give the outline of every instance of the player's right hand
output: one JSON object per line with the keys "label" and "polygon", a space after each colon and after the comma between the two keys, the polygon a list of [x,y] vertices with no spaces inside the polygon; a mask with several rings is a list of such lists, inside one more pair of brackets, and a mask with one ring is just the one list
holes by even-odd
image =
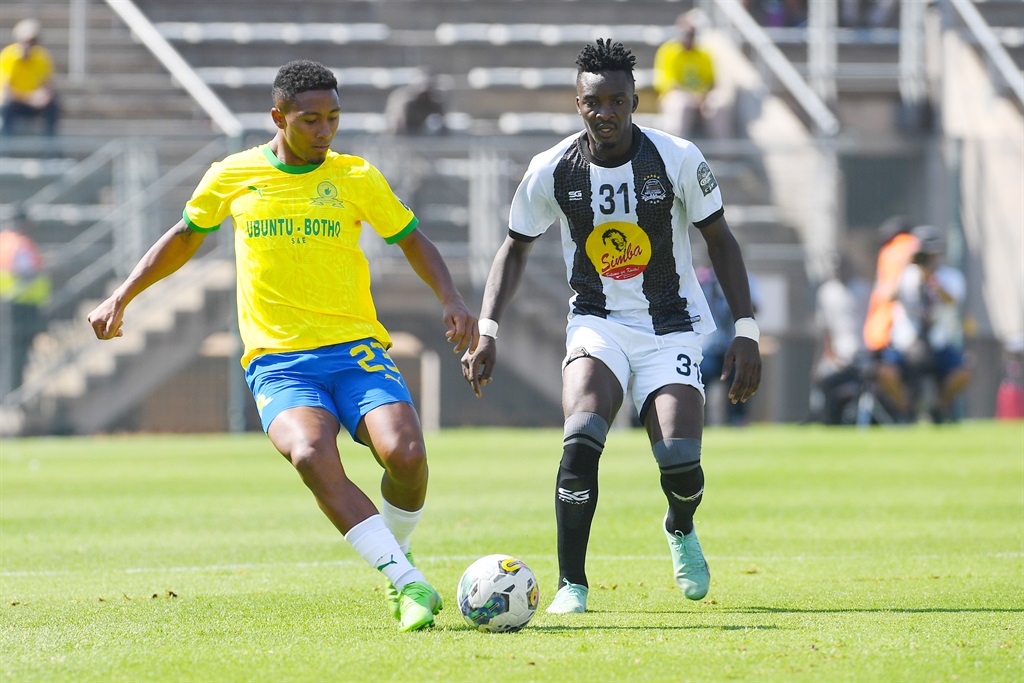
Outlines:
{"label": "player's right hand", "polygon": [[475,350],[468,350],[463,356],[461,361],[464,378],[469,382],[474,393],[479,398],[482,394],[482,387],[491,382],[496,359],[496,340],[489,336],[480,336],[479,341]]}
{"label": "player's right hand", "polygon": [[95,334],[98,339],[105,340],[123,336],[122,326],[124,309],[116,301],[114,297],[110,297],[101,303],[88,314],[87,319]]}

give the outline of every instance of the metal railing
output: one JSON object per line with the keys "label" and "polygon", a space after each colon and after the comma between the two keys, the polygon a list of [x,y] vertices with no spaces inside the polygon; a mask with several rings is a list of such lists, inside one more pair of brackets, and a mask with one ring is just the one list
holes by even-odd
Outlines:
{"label": "metal railing", "polygon": [[[52,263],[47,264],[46,272],[52,274],[63,271],[71,273],[59,285],[41,311],[48,324],[60,327],[82,301],[84,294],[107,278],[121,274],[126,265],[130,268],[154,239],[148,223],[132,224],[132,217],[155,214],[153,207],[167,194],[192,179],[225,150],[224,138],[217,138],[150,183],[128,182],[118,194],[118,202],[109,208],[105,216],[88,227],[63,246]],[[4,408],[18,408],[38,397],[55,374],[79,358],[86,342],[92,339],[91,330],[84,324],[76,332],[61,335],[60,347],[35,376],[3,397],[0,404]],[[71,181],[89,175],[108,165],[125,167],[114,174],[138,176],[132,156],[124,154],[126,148],[134,144],[130,141],[113,141],[79,163],[65,177]],[[71,186],[63,179],[39,191],[23,205],[30,219],[33,207]],[[198,259],[227,258],[228,250],[222,242]]]}
{"label": "metal railing", "polygon": [[167,68],[171,75],[193,98],[200,107],[207,113],[218,128],[231,138],[240,138],[246,129],[238,118],[197,74],[172,45],[162,36],[158,30],[131,0],[105,0],[110,7],[126,24],[147,49]]}
{"label": "metal railing", "polygon": [[718,24],[724,24],[726,28],[739,35],[742,41],[750,45],[757,55],[760,62],[768,69],[771,74],[790,94],[812,123],[818,134],[829,137],[836,135],[840,127],[839,121],[826,104],[804,79],[792,64],[783,54],[762,27],[755,21],[738,0],[707,0],[710,12]]}
{"label": "metal railing", "polygon": [[991,28],[986,22],[978,10],[970,0],[947,0],[947,4],[956,12],[978,42],[996,73],[1010,90],[1020,106],[1024,106],[1024,73],[1017,69],[1012,59]]}

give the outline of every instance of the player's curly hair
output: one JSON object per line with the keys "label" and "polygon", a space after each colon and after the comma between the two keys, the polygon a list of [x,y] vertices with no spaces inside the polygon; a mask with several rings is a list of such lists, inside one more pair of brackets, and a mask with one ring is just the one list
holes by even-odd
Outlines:
{"label": "player's curly hair", "polygon": [[576,60],[576,64],[578,68],[577,75],[584,73],[596,73],[612,71],[622,71],[628,73],[635,84],[633,73],[637,58],[620,42],[614,42],[610,39],[598,38],[595,43],[585,45],[579,53]]}
{"label": "player's curly hair", "polygon": [[316,90],[332,90],[337,91],[338,86],[336,77],[330,69],[315,61],[302,59],[289,62],[280,68],[273,83],[272,96],[275,105],[281,104],[287,106],[292,104],[300,93]]}

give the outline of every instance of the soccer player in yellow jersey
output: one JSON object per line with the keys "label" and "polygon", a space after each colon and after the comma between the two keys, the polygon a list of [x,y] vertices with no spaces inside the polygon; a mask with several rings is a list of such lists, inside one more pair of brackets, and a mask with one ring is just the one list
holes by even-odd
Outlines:
{"label": "soccer player in yellow jersey", "polygon": [[[378,170],[361,158],[334,153],[330,148],[338,126],[340,102],[334,73],[319,63],[301,59],[282,66],[274,81],[271,115],[278,131],[270,143],[232,155],[212,165],[186,205],[182,219],[159,239],[114,293],[89,314],[88,321],[100,340],[123,336],[122,319],[127,304],[150,285],[174,272],[196,253],[205,236],[230,216],[234,223],[239,328],[244,345],[242,364],[260,413],[262,425],[275,447],[291,462],[325,514],[365,560],[388,578],[390,609],[406,632],[432,625],[442,598],[413,564],[408,542],[424,506],[428,472],[422,431],[407,386],[388,355],[389,335],[377,318],[371,295],[367,260],[357,244],[362,224],[368,224],[389,243],[398,245],[413,268],[441,300],[448,338],[457,352],[475,348],[478,338],[477,321],[465,304],[435,246],[418,228],[414,213],[395,196]],[[369,448],[383,467],[381,511],[345,474],[336,440],[341,427]]]}

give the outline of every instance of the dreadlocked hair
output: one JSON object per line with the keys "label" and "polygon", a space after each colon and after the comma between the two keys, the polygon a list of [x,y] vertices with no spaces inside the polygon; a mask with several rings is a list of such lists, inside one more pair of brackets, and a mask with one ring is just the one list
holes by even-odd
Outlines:
{"label": "dreadlocked hair", "polygon": [[333,72],[322,64],[309,60],[301,59],[287,63],[279,69],[274,81],[272,91],[272,97],[275,104],[291,105],[299,94],[309,91],[322,90],[332,90],[337,91],[337,80]]}
{"label": "dreadlocked hair", "polygon": [[616,71],[622,71],[628,73],[634,82],[633,71],[637,58],[620,42],[614,42],[610,39],[604,39],[598,38],[595,43],[585,45],[578,55],[576,61],[578,69],[577,74]]}

